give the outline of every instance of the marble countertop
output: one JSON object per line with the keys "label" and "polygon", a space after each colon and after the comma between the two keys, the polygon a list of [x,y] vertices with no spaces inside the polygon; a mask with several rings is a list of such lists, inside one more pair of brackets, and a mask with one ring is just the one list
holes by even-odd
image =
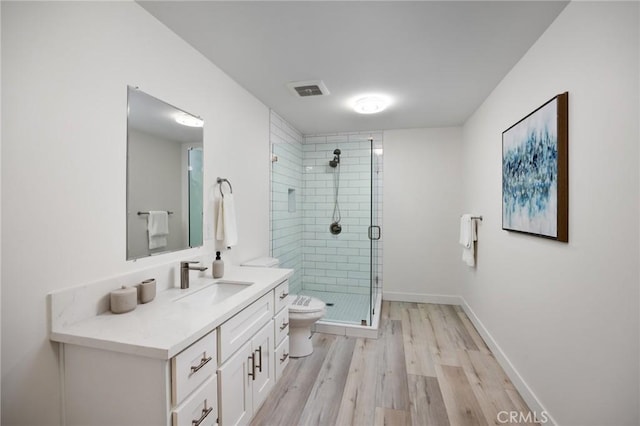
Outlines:
{"label": "marble countertop", "polygon": [[[287,269],[244,267],[233,267],[226,271],[224,278],[217,280],[210,277],[191,278],[190,288],[184,290],[172,288],[159,292],[152,302],[138,305],[133,311],[123,314],[113,314],[109,311],[69,324],[52,325],[50,339],[57,342],[77,345],[167,360],[174,356],[219,326],[224,322],[274,288],[292,275],[294,270]],[[218,281],[254,282],[253,284],[217,303],[207,306],[195,293]],[[180,303],[175,302],[180,297]]]}

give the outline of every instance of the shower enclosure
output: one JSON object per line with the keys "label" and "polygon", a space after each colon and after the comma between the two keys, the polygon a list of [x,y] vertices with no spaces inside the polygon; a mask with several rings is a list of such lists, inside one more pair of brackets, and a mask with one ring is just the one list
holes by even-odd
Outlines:
{"label": "shower enclosure", "polygon": [[382,237],[380,228],[382,199],[382,133],[349,133],[334,135],[303,136],[273,113],[271,127],[272,166],[271,193],[271,232],[272,256],[280,259],[281,267],[294,269],[294,275],[290,281],[290,292],[313,296],[327,303],[327,314],[322,322],[369,326],[373,324],[379,309],[382,284]]}

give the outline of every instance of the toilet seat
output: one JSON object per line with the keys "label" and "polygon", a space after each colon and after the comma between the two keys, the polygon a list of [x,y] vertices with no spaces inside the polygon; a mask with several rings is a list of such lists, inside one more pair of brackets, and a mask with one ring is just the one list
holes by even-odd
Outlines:
{"label": "toilet seat", "polygon": [[291,301],[289,305],[289,313],[308,314],[325,311],[325,303],[318,299],[309,296],[297,295],[290,295]]}

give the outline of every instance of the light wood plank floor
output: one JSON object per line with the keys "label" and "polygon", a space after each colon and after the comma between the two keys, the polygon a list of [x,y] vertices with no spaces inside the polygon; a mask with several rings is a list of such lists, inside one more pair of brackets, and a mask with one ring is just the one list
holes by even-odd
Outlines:
{"label": "light wood plank floor", "polygon": [[[281,379],[252,421],[252,426],[320,425],[333,426],[396,426],[501,425],[497,414],[503,411],[529,413],[529,409],[461,308],[456,306],[383,301],[378,340],[339,336],[317,333],[313,336],[314,352],[308,357],[291,360]],[[501,414],[504,421],[508,414]]]}

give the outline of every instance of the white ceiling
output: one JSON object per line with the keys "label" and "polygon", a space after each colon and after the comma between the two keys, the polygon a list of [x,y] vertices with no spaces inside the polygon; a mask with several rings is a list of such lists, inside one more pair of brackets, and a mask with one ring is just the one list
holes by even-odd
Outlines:
{"label": "white ceiling", "polygon": [[[453,126],[462,125],[545,30],[566,5],[565,1],[302,1],[283,2],[263,1],[155,1],[137,1],[153,15],[199,51],[251,93],[305,134],[366,130]],[[381,92],[393,98],[393,104],[381,114],[359,115],[348,104],[356,95]],[[322,79],[331,93],[325,97],[296,98],[286,86],[290,81]]]}

